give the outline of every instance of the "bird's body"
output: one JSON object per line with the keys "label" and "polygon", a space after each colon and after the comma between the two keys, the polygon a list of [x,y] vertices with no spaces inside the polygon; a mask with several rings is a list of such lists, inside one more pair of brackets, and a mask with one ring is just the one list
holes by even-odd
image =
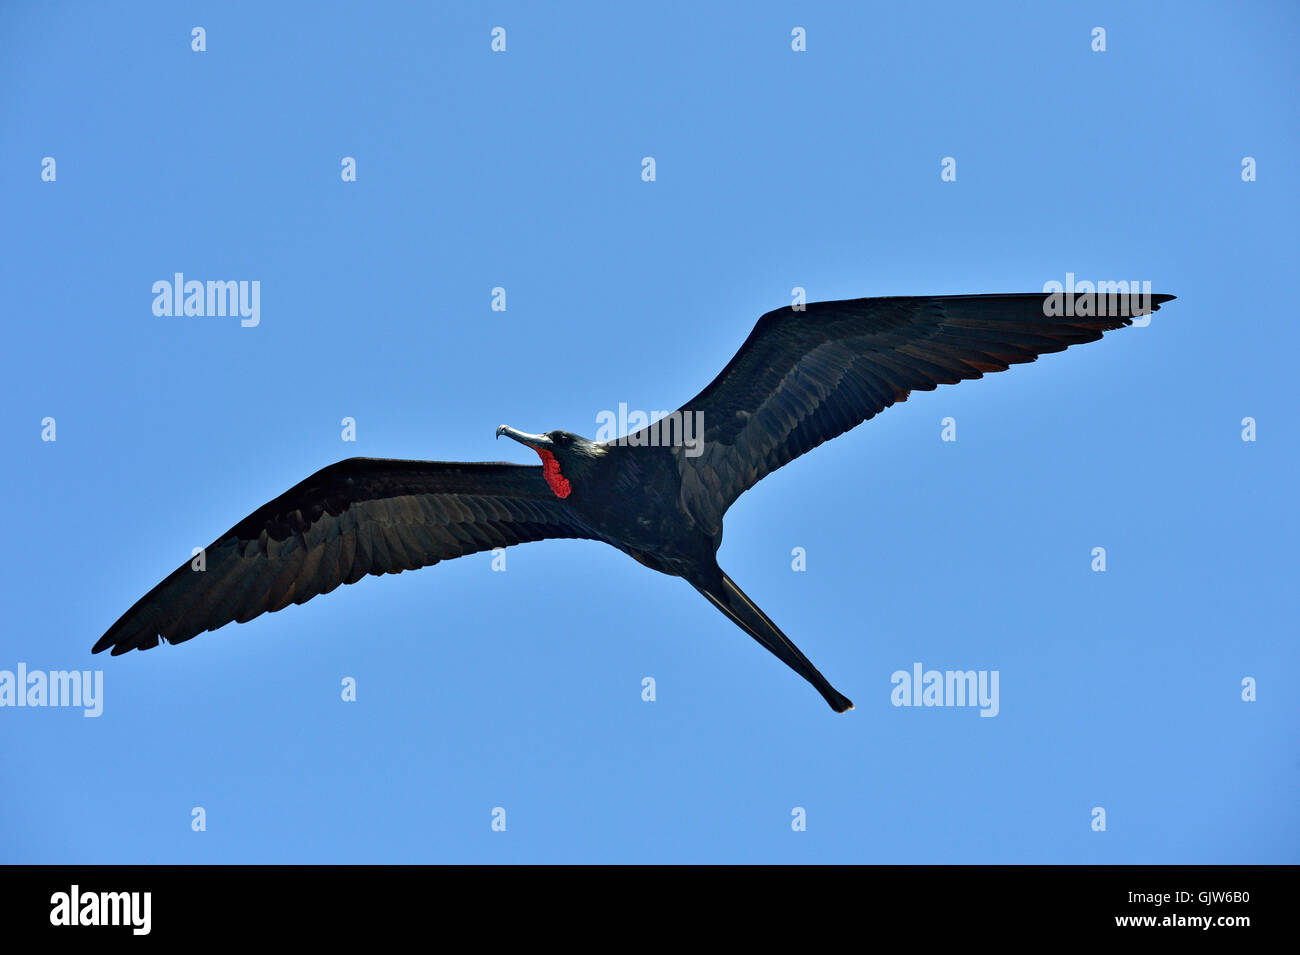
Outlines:
{"label": "bird's body", "polygon": [[253,513],[216,540],[198,561],[181,566],[122,616],[93,647],[118,653],[188,640],[199,633],[310,599],[369,574],[397,573],[478,551],[549,538],[585,538],[610,544],[652,569],[685,579],[726,616],[815,686],[836,712],[853,707],[717,565],[725,511],[741,493],[773,470],[918,390],[971,378],[1096,338],[1173,298],[1159,294],[1122,313],[1097,315],[1094,307],[1055,317],[1042,294],[865,299],[811,304],[804,310],[783,309],[764,315],[740,350],[714,382],[676,413],[704,423],[698,443],[659,440],[674,431],[654,425],[619,440],[597,443],[563,430],[531,435],[502,425],[497,432],[536,450],[543,465],[431,462],[354,458],[326,467]]}
{"label": "bird's body", "polygon": [[700,527],[680,504],[682,479],[670,449],[661,447],[635,447],[613,444],[597,445],[591,470],[575,481],[572,493],[564,500],[579,519],[603,538],[647,566],[681,577],[680,569],[713,557],[721,543],[721,532],[714,534]]}

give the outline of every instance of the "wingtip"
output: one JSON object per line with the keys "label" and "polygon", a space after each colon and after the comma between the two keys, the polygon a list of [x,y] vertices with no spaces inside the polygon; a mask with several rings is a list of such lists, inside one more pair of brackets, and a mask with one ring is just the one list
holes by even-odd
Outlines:
{"label": "wingtip", "polygon": [[134,646],[130,643],[114,636],[106,635],[96,642],[92,648],[92,654],[98,654],[106,650],[114,657],[119,656],[130,651]]}

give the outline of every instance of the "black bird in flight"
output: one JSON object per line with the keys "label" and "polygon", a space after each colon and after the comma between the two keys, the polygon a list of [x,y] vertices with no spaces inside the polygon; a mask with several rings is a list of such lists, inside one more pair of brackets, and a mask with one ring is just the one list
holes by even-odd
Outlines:
{"label": "black bird in flight", "polygon": [[[113,655],[186,641],[203,632],[298,604],[371,574],[398,573],[479,551],[550,538],[583,538],[609,543],[651,569],[684,578],[728,618],[813,685],[837,713],[852,708],[790,640],[720,568],[715,556],[723,537],[723,516],[739,495],[776,469],[908,397],[910,392],[959,382],[1101,338],[1103,332],[1131,324],[1129,316],[1051,316],[1043,294],[871,298],[819,303],[767,312],[717,378],[680,410],[678,430],[655,423],[625,438],[597,443],[563,430],[531,435],[503,425],[496,431],[537,451],[543,466],[351,458],[322,469],[242,520],[206,548],[204,571],[185,563],[135,604],[94,644],[94,653],[111,648]],[[1146,314],[1174,296],[1151,295],[1129,314]],[[701,421],[700,441],[684,442],[680,424]]]}

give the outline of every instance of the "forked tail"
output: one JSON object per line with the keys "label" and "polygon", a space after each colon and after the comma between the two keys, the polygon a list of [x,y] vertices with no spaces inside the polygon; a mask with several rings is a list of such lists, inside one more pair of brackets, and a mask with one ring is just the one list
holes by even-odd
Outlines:
{"label": "forked tail", "polygon": [[836,690],[795,645],[731,579],[719,569],[717,579],[705,580],[686,578],[693,586],[730,619],[815,687],[837,713],[854,708],[852,702]]}

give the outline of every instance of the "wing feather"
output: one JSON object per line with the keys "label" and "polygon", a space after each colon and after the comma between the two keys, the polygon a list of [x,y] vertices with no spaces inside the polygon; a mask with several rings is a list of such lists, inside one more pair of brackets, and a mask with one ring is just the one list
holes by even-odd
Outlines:
{"label": "wing feather", "polygon": [[490,463],[451,463],[352,458],[323,469],[246,517],[204,550],[205,570],[195,571],[188,561],[137,602],[95,643],[94,652],[111,649],[114,655],[155,646],[161,641],[178,643],[233,621],[241,622],[300,603],[366,576],[402,572],[479,551],[542,539],[593,536],[544,483],[541,467]]}
{"label": "wing feather", "polygon": [[690,457],[682,447],[673,448],[682,477],[683,504],[704,528],[717,532],[725,511],[743,491],[788,462],[908,397],[911,392],[981,377],[1074,345],[1099,340],[1104,332],[1131,324],[1132,317],[1154,311],[1174,296],[1152,295],[1127,315],[1057,317],[1050,313],[1041,294],[870,298],[810,304],[800,311],[787,308],[765,314],[717,379],[678,411],[703,416],[702,453]]}

